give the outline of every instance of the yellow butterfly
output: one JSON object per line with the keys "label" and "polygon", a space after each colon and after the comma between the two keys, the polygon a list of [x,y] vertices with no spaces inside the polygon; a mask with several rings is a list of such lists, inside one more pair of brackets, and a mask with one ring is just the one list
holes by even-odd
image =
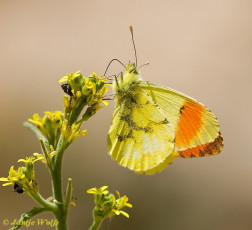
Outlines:
{"label": "yellow butterfly", "polygon": [[[115,78],[113,85],[116,101],[112,122],[108,136],[108,143],[109,153],[113,159],[123,166],[128,168],[138,173],[152,174],[162,170],[177,157],[181,157],[186,158],[208,156],[217,154],[223,149],[223,139],[219,129],[219,125],[217,119],[213,113],[203,105],[192,98],[175,90],[145,81],[141,80],[136,58],[136,63],[129,63],[125,68],[125,72],[119,79]],[[134,48],[136,54],[132,27],[130,27]]]}

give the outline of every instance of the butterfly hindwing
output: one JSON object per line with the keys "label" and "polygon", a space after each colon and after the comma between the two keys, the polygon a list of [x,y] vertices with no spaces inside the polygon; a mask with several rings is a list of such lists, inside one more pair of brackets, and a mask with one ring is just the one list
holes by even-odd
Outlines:
{"label": "butterfly hindwing", "polygon": [[221,136],[217,119],[211,111],[195,100],[181,93],[171,89],[147,82],[141,81],[139,84],[144,91],[153,98],[153,99],[161,109],[174,128],[175,134],[175,150],[173,155],[177,157],[186,157],[184,158],[207,156],[217,154],[222,150],[223,144],[223,140]]}
{"label": "butterfly hindwing", "polygon": [[173,154],[175,146],[175,132],[172,126],[163,111],[148,93],[138,84],[132,84],[127,93],[118,97],[111,125],[108,136],[108,145],[110,154],[118,163],[139,173],[153,173],[161,170],[169,164],[174,158]]}

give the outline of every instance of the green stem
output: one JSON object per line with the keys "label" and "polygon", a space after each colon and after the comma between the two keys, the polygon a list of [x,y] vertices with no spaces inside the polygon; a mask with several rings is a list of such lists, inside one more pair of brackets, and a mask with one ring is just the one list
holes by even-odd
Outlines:
{"label": "green stem", "polygon": [[56,226],[56,230],[67,230],[67,213],[63,212],[58,213],[56,214],[55,212],[55,217],[58,221],[58,225]]}
{"label": "green stem", "polygon": [[45,157],[47,164],[48,167],[51,173],[52,170],[51,159],[48,155],[47,149],[46,148],[42,139],[38,139],[40,140],[41,147]]}
{"label": "green stem", "polygon": [[[18,221],[20,223],[21,223],[28,220],[36,215],[41,214],[39,213],[50,211],[48,208],[39,207],[35,207],[33,208],[29,211],[25,213],[23,213]],[[17,230],[23,226],[23,224],[21,224],[13,226],[10,230]]]}
{"label": "green stem", "polygon": [[48,210],[53,211],[51,212],[55,211],[56,207],[54,204],[46,200],[38,193],[31,191],[27,191],[36,202]]}
{"label": "green stem", "polygon": [[65,209],[63,197],[62,186],[62,179],[61,172],[62,166],[63,154],[66,148],[66,144],[65,141],[62,136],[61,136],[58,142],[58,144],[56,150],[56,154],[54,158],[54,162],[53,167],[51,174],[53,187],[53,194],[57,208],[54,214],[56,218],[59,222],[56,229],[59,230],[67,230],[67,224],[66,220],[67,216],[67,210]]}
{"label": "green stem", "polygon": [[86,104],[87,103],[81,102],[78,106],[77,108],[73,109],[69,119],[69,125],[71,126],[78,118],[83,109]]}
{"label": "green stem", "polygon": [[68,182],[66,194],[65,203],[65,210],[68,210],[70,204],[72,193],[72,179],[70,178],[69,177]]}
{"label": "green stem", "polygon": [[95,221],[94,219],[92,226],[88,229],[91,230],[95,230],[99,229],[100,226],[103,220],[104,219],[99,219]]}
{"label": "green stem", "polygon": [[56,151],[52,173],[53,185],[53,191],[54,197],[57,201],[59,203],[63,203],[62,186],[61,170],[62,166],[63,154],[65,150],[66,146],[66,144],[64,140],[61,136],[58,142],[58,143]]}

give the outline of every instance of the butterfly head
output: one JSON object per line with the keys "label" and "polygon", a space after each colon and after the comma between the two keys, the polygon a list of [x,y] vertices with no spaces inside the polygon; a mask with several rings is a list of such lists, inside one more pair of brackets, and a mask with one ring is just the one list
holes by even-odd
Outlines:
{"label": "butterfly head", "polygon": [[126,65],[124,73],[115,78],[114,82],[113,83],[113,88],[115,93],[123,93],[127,92],[132,85],[133,84],[138,82],[141,78],[139,74],[139,71],[135,63],[128,63],[130,64]]}
{"label": "butterfly head", "polygon": [[128,72],[130,74],[139,74],[139,72],[137,68],[135,63],[129,63],[125,68],[125,73]]}

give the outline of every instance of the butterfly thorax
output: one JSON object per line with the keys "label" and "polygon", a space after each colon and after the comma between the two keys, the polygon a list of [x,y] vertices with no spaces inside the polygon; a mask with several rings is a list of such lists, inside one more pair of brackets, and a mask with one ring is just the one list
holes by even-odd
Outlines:
{"label": "butterfly thorax", "polygon": [[113,82],[113,88],[115,93],[117,94],[121,94],[121,95],[129,92],[131,86],[139,81],[141,78],[139,74],[139,72],[135,64],[136,63],[130,63],[126,66],[124,74]]}

